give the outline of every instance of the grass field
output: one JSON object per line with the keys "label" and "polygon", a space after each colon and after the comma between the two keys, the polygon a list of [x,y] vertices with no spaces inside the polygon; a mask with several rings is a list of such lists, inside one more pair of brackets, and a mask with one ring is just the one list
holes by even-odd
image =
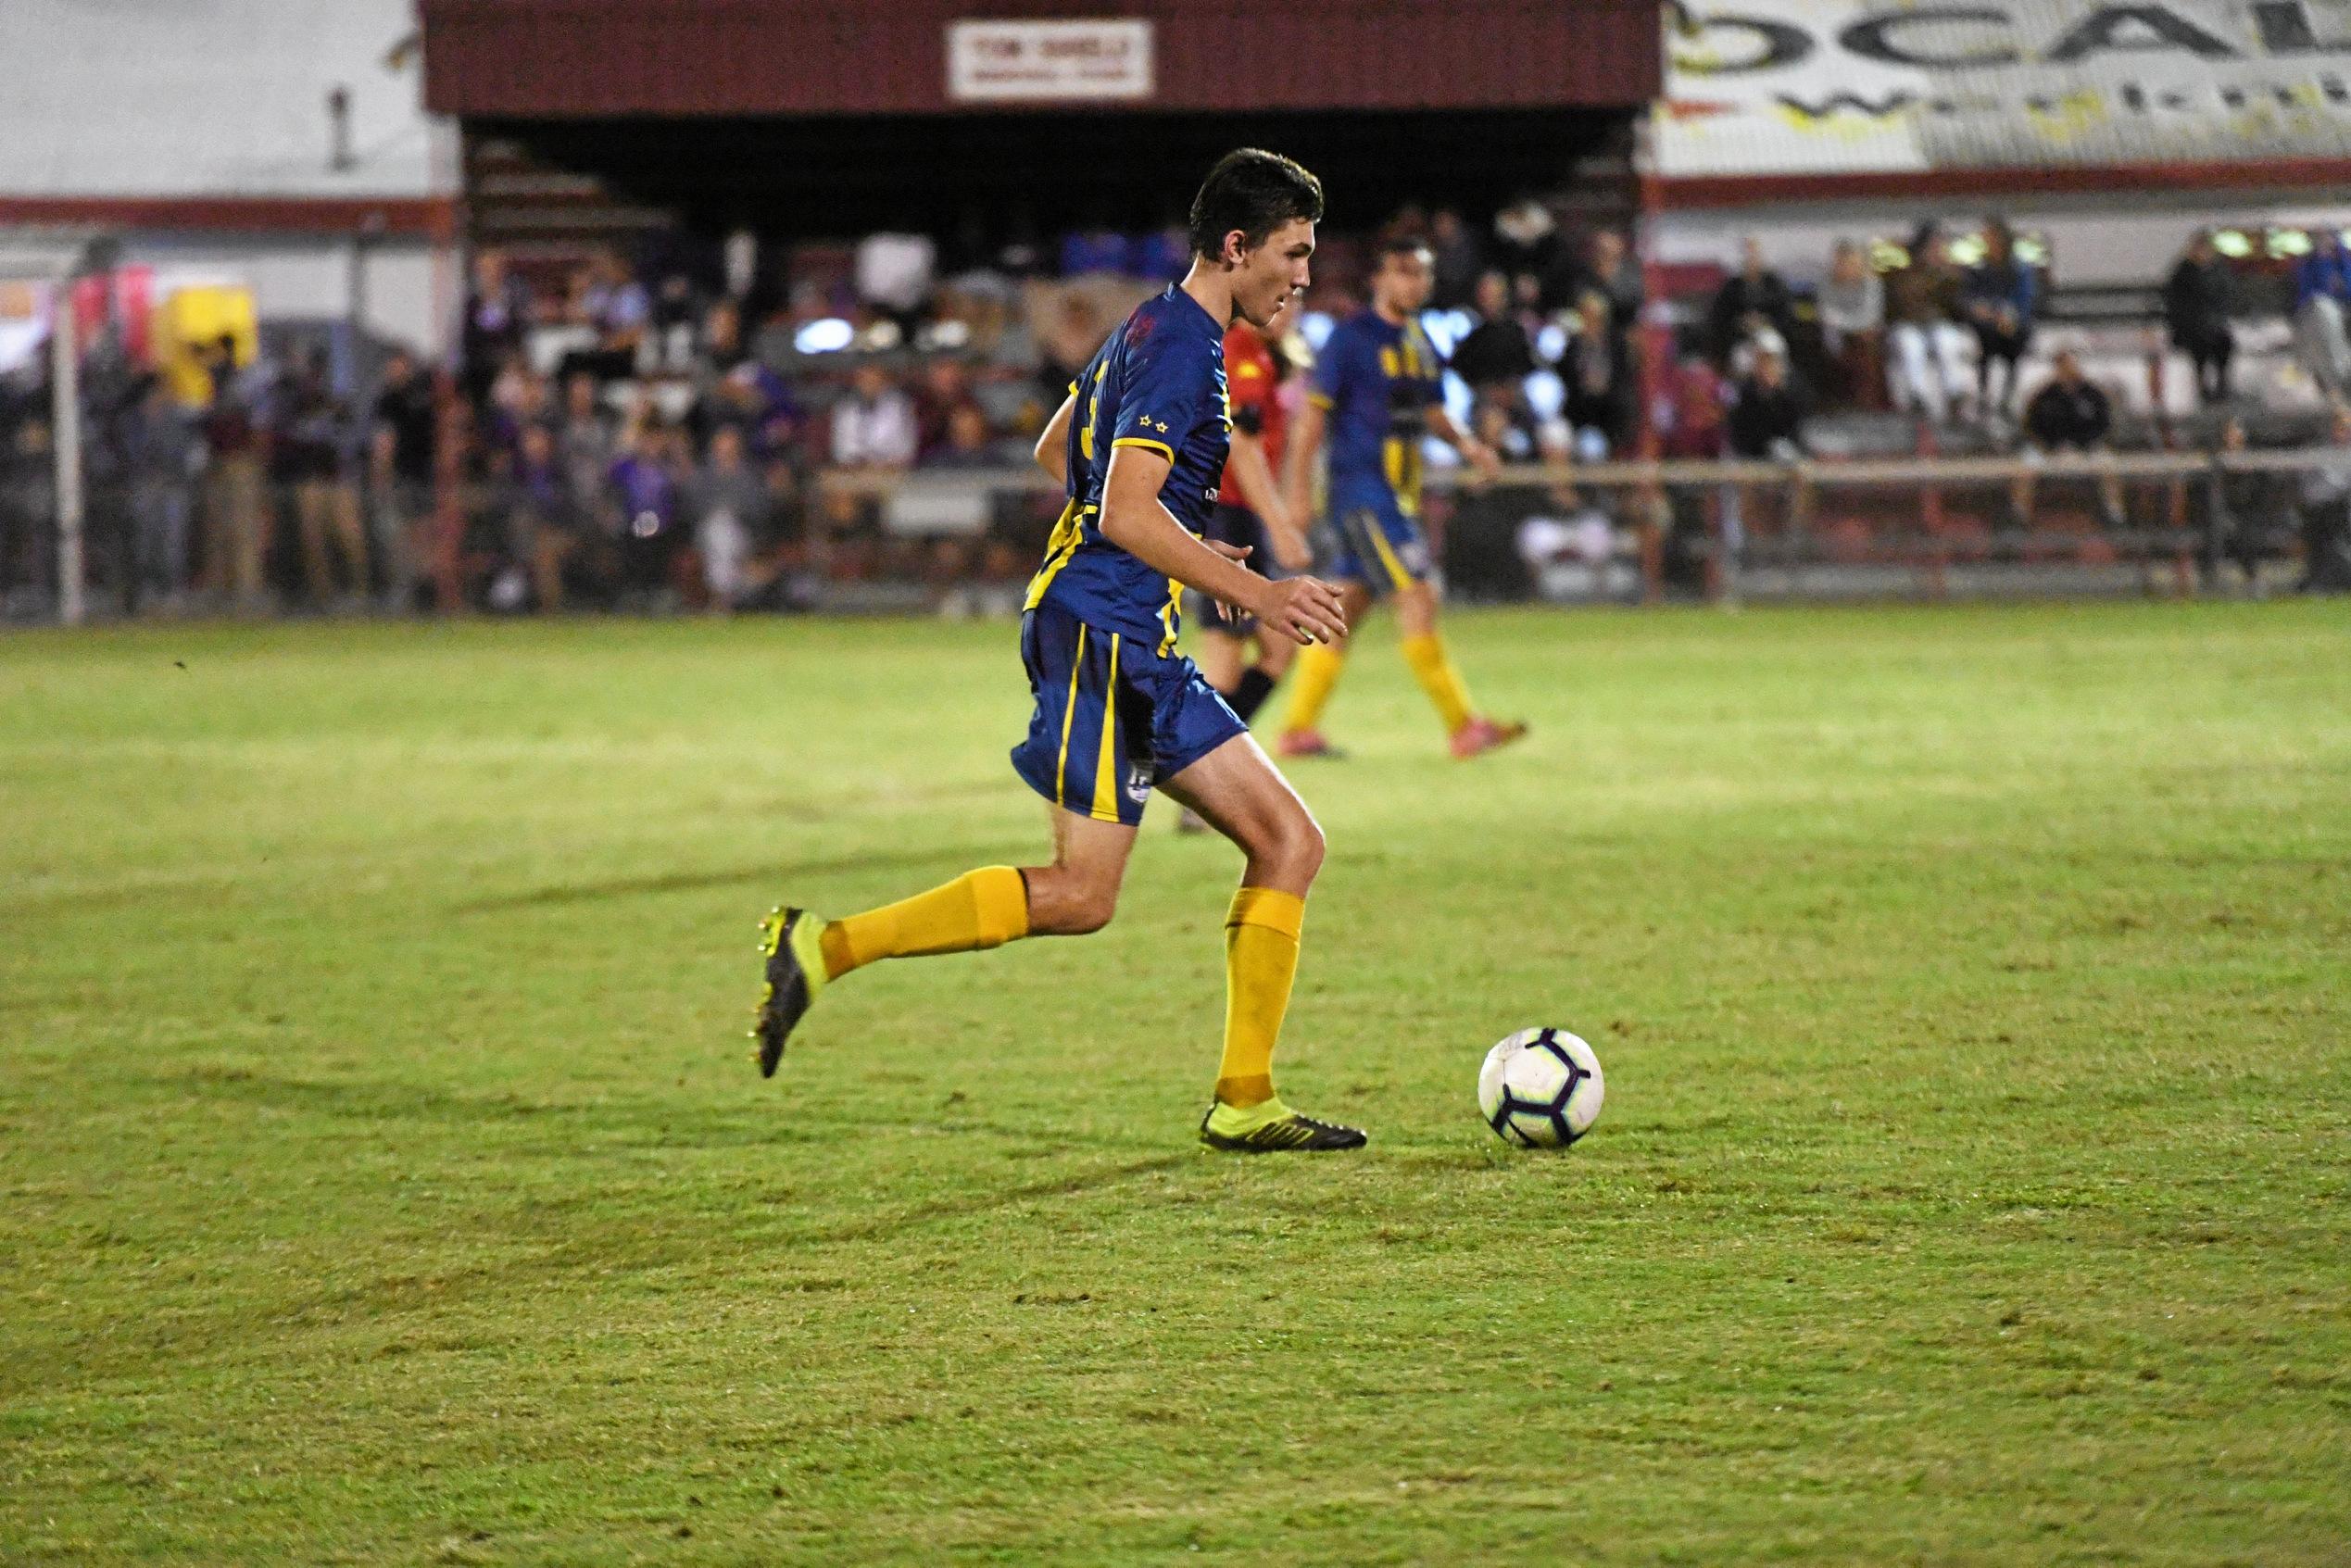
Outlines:
{"label": "grass field", "polygon": [[[2351,612],[2303,604],[1461,618],[1460,659],[1490,705],[1536,721],[1529,745],[1469,766],[1450,762],[1383,630],[1348,676],[1332,723],[1356,759],[1296,770],[1331,837],[1282,1062],[1292,1099],[1374,1130],[1362,1156],[1238,1162],[1191,1146],[1215,1056],[1230,850],[1147,823],[1118,921],[1099,937],[871,970],[827,995],[773,1084],[747,1060],[755,918],[783,892],[839,911],[1034,851],[1042,815],[1002,759],[1026,713],[1010,629],[905,622],[179,628],[0,639],[0,1550],[6,1563],[1400,1562],[2345,1563],[2351,1539]],[[1540,1022],[1586,1033],[1610,1074],[1600,1128],[1565,1157],[1514,1155],[1476,1120],[1474,1071],[1493,1038]]]}

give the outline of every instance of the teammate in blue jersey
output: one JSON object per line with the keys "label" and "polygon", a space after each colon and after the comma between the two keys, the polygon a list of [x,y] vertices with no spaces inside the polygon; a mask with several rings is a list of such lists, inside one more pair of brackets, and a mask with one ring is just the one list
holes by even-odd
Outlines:
{"label": "teammate in blue jersey", "polygon": [[1249,148],[1219,160],[1190,207],[1191,265],[1184,280],[1138,307],[1096,354],[1037,442],[1037,460],[1065,485],[1067,500],[1026,599],[1020,646],[1035,707],[1026,735],[1011,754],[1015,771],[1047,802],[1055,848],[1050,866],[984,868],[899,903],[830,922],[796,908],[778,909],[763,925],[766,990],[754,1031],[762,1073],[773,1073],[794,1027],[826,985],[877,960],[988,948],[1023,936],[1093,933],[1110,921],[1146,800],[1156,788],[1196,812],[1241,848],[1246,862],[1224,927],[1229,985],[1223,1056],[1201,1139],[1214,1148],[1244,1152],[1360,1148],[1364,1134],[1293,1112],[1274,1092],[1271,1060],[1294,980],[1305,899],[1323,860],[1323,837],[1314,819],[1229,707],[1176,647],[1179,590],[1186,585],[1301,645],[1344,637],[1338,590],[1311,575],[1270,581],[1244,565],[1250,549],[1201,540],[1226,461],[1230,429],[1222,341],[1235,319],[1269,328],[1306,286],[1323,201],[1319,182],[1294,161]]}
{"label": "teammate in blue jersey", "polygon": [[[1310,402],[1289,435],[1285,483],[1294,513],[1304,515],[1313,461],[1328,440],[1327,517],[1339,548],[1323,570],[1341,583],[1347,624],[1356,626],[1377,595],[1394,596],[1404,658],[1447,729],[1452,755],[1466,759],[1522,736],[1527,726],[1493,721],[1477,713],[1437,628],[1439,596],[1420,517],[1423,439],[1433,434],[1452,446],[1480,474],[1490,478],[1498,467],[1494,452],[1453,423],[1442,405],[1442,362],[1418,324],[1433,283],[1432,257],[1423,242],[1407,237],[1386,245],[1372,282],[1370,307],[1333,328],[1319,356]],[[1343,638],[1301,654],[1278,747],[1284,757],[1323,755],[1331,751],[1318,721],[1343,668],[1347,643]]]}

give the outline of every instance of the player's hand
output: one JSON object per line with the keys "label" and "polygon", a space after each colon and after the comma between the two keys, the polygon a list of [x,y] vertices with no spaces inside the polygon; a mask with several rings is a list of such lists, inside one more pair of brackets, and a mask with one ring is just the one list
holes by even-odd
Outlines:
{"label": "player's hand", "polygon": [[1282,634],[1301,645],[1339,641],[1346,635],[1345,615],[1337,590],[1316,578],[1301,576],[1264,583],[1255,611],[1261,629]]}
{"label": "player's hand", "polygon": [[[1253,546],[1239,546],[1211,539],[1201,539],[1201,543],[1216,553],[1237,563],[1245,563],[1253,551]],[[1209,595],[1218,619],[1228,623],[1239,621],[1249,613],[1246,608]]]}

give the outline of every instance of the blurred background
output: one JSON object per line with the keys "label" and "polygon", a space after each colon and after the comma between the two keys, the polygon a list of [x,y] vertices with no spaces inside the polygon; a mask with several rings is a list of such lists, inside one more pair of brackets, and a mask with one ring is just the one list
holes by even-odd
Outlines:
{"label": "blurred background", "polygon": [[1993,594],[2262,594],[2350,588],[2351,5],[2338,0],[2011,0],[1883,8],[1860,0],[1743,0],[1735,10],[1617,0],[1531,8],[1510,1],[997,0],[977,19],[951,0],[681,4],[678,0],[9,0],[0,112],[0,618],[26,621],[167,615],[877,611],[1011,614],[1059,504],[1025,455],[1075,370],[1131,305],[1183,271],[1182,209],[1213,157],[1238,144],[1274,146],[1318,170],[1330,194],[1314,285],[1281,349],[1290,395],[1386,235],[1423,235],[1437,262],[1427,331],[1452,359],[1448,398],[1511,462],[1502,483],[1464,485],[1434,446],[1432,526],[1454,597],[1588,602]]}

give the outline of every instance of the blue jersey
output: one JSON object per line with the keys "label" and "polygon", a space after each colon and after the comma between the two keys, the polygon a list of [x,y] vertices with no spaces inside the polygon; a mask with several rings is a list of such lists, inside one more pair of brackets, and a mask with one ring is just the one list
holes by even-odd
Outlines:
{"label": "blue jersey", "polygon": [[1417,512],[1422,475],[1421,442],[1428,428],[1428,409],[1442,401],[1442,362],[1415,320],[1398,326],[1368,308],[1334,328],[1325,343],[1314,371],[1311,399],[1328,412],[1327,446],[1332,487],[1372,480],[1386,486],[1407,517]]}
{"label": "blue jersey", "polygon": [[1105,539],[1100,527],[1105,482],[1114,448],[1138,445],[1167,457],[1172,466],[1158,497],[1178,522],[1196,535],[1203,533],[1217,495],[1229,445],[1230,424],[1223,349],[1224,326],[1179,288],[1175,285],[1138,307],[1101,346],[1072,389],[1077,400],[1067,439],[1068,499],[1027,596],[1028,609],[1050,604],[1100,630],[1147,640],[1163,653],[1174,649],[1178,623],[1176,586],[1167,576]]}

